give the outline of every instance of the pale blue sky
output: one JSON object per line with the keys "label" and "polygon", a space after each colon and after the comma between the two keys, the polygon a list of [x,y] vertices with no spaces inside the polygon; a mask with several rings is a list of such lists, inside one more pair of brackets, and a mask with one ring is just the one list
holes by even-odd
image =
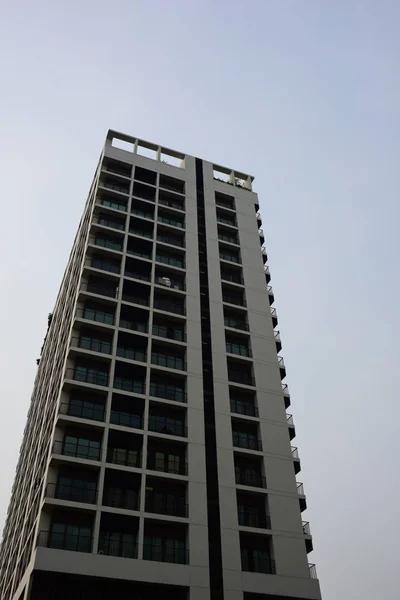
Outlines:
{"label": "pale blue sky", "polygon": [[0,8],[0,57],[2,77],[0,104],[2,195],[0,357],[3,373],[0,383],[3,414],[0,439],[0,529],[4,520],[42,340],[107,128],[112,128],[255,174],[260,201],[291,393],[302,466],[299,480],[305,483],[315,550],[309,559],[317,563],[324,600],[398,600],[399,446],[396,438],[400,416],[397,384],[399,320],[398,302],[399,208],[399,32],[400,2],[385,0],[248,0],[201,0],[30,1],[3,2]]}

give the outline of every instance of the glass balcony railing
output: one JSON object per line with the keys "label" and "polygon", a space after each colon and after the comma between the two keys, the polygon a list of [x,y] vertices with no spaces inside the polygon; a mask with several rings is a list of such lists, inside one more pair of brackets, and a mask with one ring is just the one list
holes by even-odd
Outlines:
{"label": "glass balcony railing", "polygon": [[73,485],[68,485],[60,483],[55,484],[51,483],[47,484],[46,489],[46,497],[76,502],[95,504],[97,499],[97,491],[94,482],[86,482],[82,480],[82,481]]}
{"label": "glass balcony railing", "polygon": [[120,389],[126,391],[143,394],[145,393],[145,382],[142,380],[134,380],[126,377],[116,376],[115,375],[113,388]]}
{"label": "glass balcony railing", "polygon": [[158,214],[157,222],[161,223],[175,227],[182,229],[184,228],[184,223],[183,221],[171,218]]}
{"label": "glass balcony railing", "polygon": [[[143,548],[143,559],[147,560],[170,563],[181,564],[188,564],[189,555],[188,550],[184,548],[174,547],[171,539],[171,547],[161,543],[161,537],[160,540],[160,545],[152,542],[145,538]],[[165,543],[169,542],[168,538]]]}
{"label": "glass balcony railing", "polygon": [[230,399],[230,404],[231,412],[233,413],[240,414],[248,416],[257,417],[258,415],[258,411],[257,407],[253,404],[249,402],[240,400],[241,399],[235,400]]}
{"label": "glass balcony railing", "polygon": [[271,524],[270,517],[263,512],[260,508],[256,507],[238,505],[238,521],[239,525],[249,527],[264,528],[271,529]]}
{"label": "glass balcony railing", "polygon": [[106,207],[125,212],[127,212],[127,206],[125,203],[119,202],[115,200],[111,200],[105,198],[101,200],[100,204]]}
{"label": "glass balcony railing", "polygon": [[181,517],[187,517],[188,513],[188,506],[185,497],[179,496],[173,496],[172,494],[150,493],[152,492],[146,494],[145,509],[146,512],[162,514]]}
{"label": "glass balcony railing", "polygon": [[250,470],[245,469],[239,469],[235,468],[235,475],[236,483],[240,485],[262,488],[266,488],[266,478],[263,476]]}
{"label": "glass balcony railing", "polygon": [[103,500],[102,505],[107,506],[124,509],[131,510],[139,510],[139,505],[140,495],[138,490],[112,487],[110,488],[105,488],[103,494]]}
{"label": "glass balcony railing", "polygon": [[251,450],[262,451],[262,445],[261,440],[257,439],[254,435],[233,431],[233,447],[237,447]]}
{"label": "glass balcony railing", "polygon": [[77,534],[54,531],[40,531],[37,542],[38,546],[43,547],[73,551],[91,553],[92,549],[92,536],[85,534]]}
{"label": "glass balcony railing", "polygon": [[79,338],[75,337],[71,339],[71,346],[95,352],[107,354],[111,354],[112,350],[112,345],[110,341],[94,338],[87,336],[82,336]]}
{"label": "glass balcony railing", "polygon": [[124,536],[134,537],[127,534],[117,532],[115,533],[108,533],[104,534],[100,531],[99,546],[99,552],[105,555],[110,556],[128,558],[137,558],[137,544],[136,539],[124,539]]}
{"label": "glass balcony railing", "polygon": [[117,356],[128,359],[142,362],[146,362],[147,352],[146,350],[137,349],[119,346],[117,349]]}
{"label": "glass balcony railing", "polygon": [[76,312],[77,318],[81,318],[109,325],[114,325],[115,321],[114,315],[111,313],[107,313],[106,311],[89,308],[78,308]]}
{"label": "glass balcony railing", "polygon": [[185,261],[174,257],[171,257],[160,254],[156,254],[156,261],[165,264],[175,267],[181,268],[181,269],[185,268]]}
{"label": "glass balcony railing", "polygon": [[123,411],[111,410],[110,419],[110,423],[122,426],[134,428],[139,429],[143,429],[143,420],[141,415],[139,414]]}
{"label": "glass balcony railing", "polygon": [[101,404],[94,403],[89,401],[71,398],[68,403],[62,403],[60,406],[60,414],[64,414],[70,416],[103,422],[105,418],[105,406]]}
{"label": "glass balcony railing", "polygon": [[76,369],[70,368],[66,370],[66,378],[75,380],[76,381],[88,383],[96,385],[104,386],[108,386],[108,373],[94,369],[85,367],[75,367]]}
{"label": "glass balcony railing", "polygon": [[150,382],[150,395],[155,397],[162,398],[175,401],[177,402],[184,403],[187,401],[187,395],[184,389],[172,385]]}
{"label": "glass balcony railing", "polygon": [[127,329],[144,333],[147,333],[147,323],[139,321],[132,321],[125,319],[120,319],[119,323],[119,327]]}
{"label": "glass balcony railing", "polygon": [[77,438],[71,442],[67,439],[62,441],[55,441],[53,445],[53,453],[82,459],[98,461],[101,457],[101,447],[99,441],[81,438]]}
{"label": "glass balcony railing", "polygon": [[152,335],[172,340],[184,342],[187,339],[183,330],[171,327],[159,325],[154,324],[152,330]]}
{"label": "glass balcony railing", "polygon": [[151,357],[151,363],[160,366],[166,367],[172,369],[182,370],[186,370],[186,363],[182,357],[173,356],[152,352]]}

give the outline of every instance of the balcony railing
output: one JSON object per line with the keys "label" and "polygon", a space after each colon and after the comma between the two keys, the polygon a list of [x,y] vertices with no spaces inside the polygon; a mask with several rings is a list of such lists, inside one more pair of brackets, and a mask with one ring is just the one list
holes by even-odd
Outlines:
{"label": "balcony railing", "polygon": [[181,357],[173,356],[152,352],[151,355],[151,363],[156,365],[165,367],[171,369],[175,369],[185,371],[186,369],[186,362]]}
{"label": "balcony railing", "polygon": [[71,346],[78,347],[82,349],[105,354],[111,354],[112,350],[112,345],[110,341],[93,338],[86,336],[81,336],[81,338],[75,337],[71,339]]}
{"label": "balcony railing", "polygon": [[127,277],[147,282],[150,281],[150,275],[148,274],[140,273],[136,272],[132,272],[127,269],[125,269],[125,271],[124,276]]}
{"label": "balcony railing", "polygon": [[268,557],[256,556],[249,556],[248,553],[242,550],[242,571],[253,572],[268,574],[276,574],[276,565],[274,560]]}
{"label": "balcony railing", "polygon": [[43,547],[73,551],[91,553],[92,549],[92,537],[87,535],[81,534],[64,533],[52,531],[53,532],[45,531],[40,531],[37,542],[38,547]]}
{"label": "balcony railing", "polygon": [[109,446],[107,450],[107,462],[120,465],[139,468],[141,467],[141,451],[137,449],[131,448],[116,448]]}
{"label": "balcony railing", "polygon": [[149,304],[149,298],[147,297],[140,296],[136,295],[132,295],[125,293],[123,293],[122,300],[128,302],[141,305],[144,306],[148,306]]}
{"label": "balcony railing", "polygon": [[124,203],[119,202],[115,200],[112,200],[105,198],[100,201],[101,205],[106,207],[125,212],[127,212],[127,205]]}
{"label": "balcony railing", "polygon": [[151,239],[153,238],[153,232],[151,232],[139,229],[133,228],[132,227],[129,229],[129,233],[135,235],[146,238]]}
{"label": "balcony railing", "polygon": [[240,470],[235,469],[235,474],[236,484],[254,487],[262,488],[266,488],[266,478],[263,476],[258,474]]}
{"label": "balcony railing", "polygon": [[143,417],[139,414],[121,411],[111,410],[110,419],[110,423],[117,425],[139,429],[143,429]]}
{"label": "balcony railing", "polygon": [[161,198],[159,198],[159,204],[165,206],[176,209],[181,211],[185,211],[185,207],[183,203],[180,203],[165,199]]}
{"label": "balcony railing", "polygon": [[158,216],[157,221],[164,224],[183,229],[184,227],[184,222],[182,221],[166,217],[162,215],[158,214]]}
{"label": "balcony railing", "polygon": [[117,347],[117,356],[127,359],[132,360],[143,362],[146,362],[147,352],[148,351],[144,350],[122,347]]}
{"label": "balcony railing", "polygon": [[221,279],[225,281],[231,282],[236,284],[243,285],[244,283],[243,277],[240,275],[229,274],[225,273],[222,270],[221,275]]}
{"label": "balcony railing", "polygon": [[242,436],[233,430],[233,446],[247,449],[251,450],[262,451],[262,444],[261,440],[259,440],[253,437]]}
{"label": "balcony railing", "polygon": [[227,236],[222,234],[218,234],[218,240],[224,242],[225,242],[236,245],[239,243],[237,238],[232,236]]}
{"label": "balcony railing", "polygon": [[92,403],[85,401],[75,401],[72,397],[69,403],[62,403],[60,406],[60,413],[70,416],[92,420],[99,421],[104,421],[105,415],[105,408],[103,405]]}
{"label": "balcony railing", "polygon": [[127,489],[121,488],[116,488],[114,487],[110,489],[105,488],[103,494],[103,500],[102,505],[107,506],[124,509],[131,510],[139,510],[139,505],[140,495],[138,490]]}
{"label": "balcony railing", "polygon": [[114,382],[113,387],[116,389],[120,389],[125,391],[143,394],[145,393],[145,382],[142,380],[135,380],[128,378],[120,376],[114,376]]}
{"label": "balcony railing", "polygon": [[113,250],[120,252],[122,252],[122,243],[109,239],[100,237],[99,236],[95,237],[91,236],[90,238],[89,236],[89,243],[93,244],[100,247]]}
{"label": "balcony railing", "polygon": [[81,287],[81,291],[85,291],[99,295],[106,296],[112,298],[117,298],[117,287],[104,286],[106,285],[90,282],[82,282]]}
{"label": "balcony railing", "polygon": [[78,458],[97,461],[101,459],[101,447],[97,446],[89,446],[91,440],[85,440],[89,443],[85,443],[62,441],[55,441],[53,445],[53,453]]}
{"label": "balcony railing", "polygon": [[150,382],[150,395],[156,397],[171,400],[182,403],[187,403],[187,395],[185,391],[181,388],[176,387],[171,385],[161,384]]}
{"label": "balcony railing", "polygon": [[157,237],[157,241],[159,242],[168,244],[180,247],[184,247],[184,240],[180,238],[177,238],[158,234]]}
{"label": "balcony railing", "polygon": [[127,170],[117,166],[111,165],[104,165],[103,164],[102,169],[110,173],[121,175],[125,177],[130,178],[131,174],[130,170]]}
{"label": "balcony railing", "polygon": [[135,322],[124,319],[120,319],[119,323],[119,327],[127,329],[144,333],[147,333],[147,323],[138,321],[139,322]]}
{"label": "balcony railing", "polygon": [[240,263],[240,258],[236,256],[229,254],[220,252],[219,257],[220,255],[220,259],[238,264]]}
{"label": "balcony railing", "polygon": [[76,317],[85,319],[105,324],[110,325],[115,325],[115,320],[113,313],[108,313],[104,311],[87,308],[82,309],[81,307],[76,310]]}
{"label": "balcony railing", "polygon": [[228,327],[245,331],[249,331],[249,325],[245,322],[234,319],[228,318],[224,318],[224,323],[225,327]]}
{"label": "balcony railing", "polygon": [[145,218],[145,219],[154,220],[154,216],[153,213],[141,210],[136,208],[132,208],[131,211],[132,214],[138,217]]}
{"label": "balcony railing", "polygon": [[286,417],[287,423],[290,426],[294,426],[294,424],[293,415],[289,414],[288,413]]}
{"label": "balcony railing", "polygon": [[[118,539],[119,532],[115,535],[112,533],[106,534],[106,536],[100,531],[99,552],[105,555],[110,556],[129,558],[137,558],[137,544],[136,540],[130,541],[131,540]],[[110,537],[105,537],[108,535]]]}
{"label": "balcony railing", "polygon": [[99,371],[92,370],[84,367],[76,367],[75,369],[71,368],[66,370],[66,378],[75,380],[76,381],[88,383],[96,385],[104,386],[108,386],[108,373]]}
{"label": "balcony railing", "polygon": [[248,347],[233,343],[230,342],[226,342],[226,352],[238,356],[249,358],[253,357],[251,351]]}
{"label": "balcony railing", "polygon": [[158,262],[169,265],[170,266],[177,267],[181,269],[185,269],[185,264],[184,260],[181,260],[173,257],[169,257],[164,255],[158,254],[156,254],[156,262]]}
{"label": "balcony railing", "polygon": [[[97,489],[90,487],[90,481],[88,488],[76,485],[66,485],[59,483],[49,483],[46,487],[46,497],[64,500],[84,503],[95,504],[97,499]],[[81,481],[83,485],[85,482]]]}
{"label": "balcony railing", "polygon": [[309,573],[311,578],[314,579],[318,579],[316,568],[316,565],[314,564],[309,563]]}
{"label": "balcony railing", "polygon": [[163,494],[164,495],[158,494],[150,493],[146,495],[145,510],[146,512],[162,514],[173,516],[184,517],[188,517],[188,506],[185,497],[182,497]]}
{"label": "balcony railing", "polygon": [[238,510],[238,522],[241,526],[262,528],[271,529],[271,524],[270,517],[260,510],[256,510],[250,507],[245,507],[241,506]]}
{"label": "balcony railing", "polygon": [[233,304],[233,305],[245,307],[246,305],[245,299],[243,297],[230,295],[226,294],[223,294],[223,302],[226,303]]}
{"label": "balcony railing", "polygon": [[153,325],[152,331],[152,335],[155,336],[161,337],[172,340],[184,342],[186,341],[186,337],[184,332],[182,330],[171,327],[155,325]]}
{"label": "balcony railing", "polygon": [[291,449],[292,457],[295,459],[299,459],[299,457],[298,448],[292,446]]}
{"label": "balcony railing", "polygon": [[185,309],[183,304],[179,304],[172,302],[165,301],[155,298],[154,301],[154,308],[164,311],[183,315],[185,314]]}
{"label": "balcony railing", "polygon": [[173,421],[170,419],[164,421],[158,420],[150,414],[149,419],[148,429],[153,432],[182,437],[187,437],[187,429],[183,422],[177,421]]}
{"label": "balcony railing", "polygon": [[129,194],[129,188],[126,186],[122,186],[115,182],[107,181],[103,182],[100,182],[100,185],[106,188],[120,193]]}
{"label": "balcony railing", "polygon": [[228,380],[234,383],[238,383],[244,385],[255,386],[255,381],[254,377],[248,374],[243,372],[230,369],[228,369]]}
{"label": "balcony railing", "polygon": [[303,521],[302,524],[303,531],[305,535],[309,535],[310,537],[311,533],[310,526],[309,522],[305,521]]}
{"label": "balcony railing", "polygon": [[162,545],[156,545],[145,538],[143,548],[143,559],[147,560],[170,563],[181,564],[188,564],[189,558],[188,550],[183,548],[169,547]]}
{"label": "balcony railing", "polygon": [[282,390],[284,394],[288,396],[290,395],[289,392],[288,384],[283,384],[282,382]]}
{"label": "balcony railing", "polygon": [[85,265],[96,269],[112,273],[119,274],[120,269],[119,265],[112,263],[108,261],[104,261],[99,259],[88,259],[85,261]]}
{"label": "balcony railing", "polygon": [[175,461],[160,459],[162,460],[157,460],[155,455],[149,454],[147,468],[155,471],[175,474],[180,475],[187,475],[188,471],[188,467],[187,462],[186,463],[182,457],[179,461],[173,462]]}
{"label": "balcony railing", "polygon": [[234,400],[230,399],[230,408],[232,413],[240,414],[254,417],[258,417],[258,411],[257,407],[249,402],[244,402],[240,400]]}
{"label": "balcony railing", "polygon": [[298,495],[305,495],[304,490],[304,484],[300,482],[297,482],[297,491]]}

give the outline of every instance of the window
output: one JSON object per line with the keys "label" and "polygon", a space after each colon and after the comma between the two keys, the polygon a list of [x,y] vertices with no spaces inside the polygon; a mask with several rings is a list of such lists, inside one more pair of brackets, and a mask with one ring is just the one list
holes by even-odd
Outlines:
{"label": "window", "polygon": [[171,563],[186,564],[186,554],[185,541],[166,537],[154,536],[144,536],[143,558],[146,560],[152,560]]}
{"label": "window", "polygon": [[100,371],[96,368],[80,366],[76,366],[74,373],[74,379],[80,381],[106,386],[107,385],[108,377],[107,373]]}
{"label": "window", "polygon": [[71,398],[69,402],[68,409],[68,414],[73,416],[101,421],[105,420],[104,419],[104,414],[105,410],[103,405],[84,400],[77,398]]}
{"label": "window", "polygon": [[108,313],[104,311],[91,308],[85,308],[83,314],[83,318],[90,320],[96,321],[110,325],[114,325],[114,317],[112,313]]}
{"label": "window", "polygon": [[136,558],[136,536],[133,534],[122,532],[102,532],[99,547],[106,555],[130,558]]}
{"label": "window", "polygon": [[184,425],[182,421],[178,419],[156,415],[149,414],[149,430],[167,434],[182,436],[184,435]]}
{"label": "window", "polygon": [[232,435],[233,433],[233,445],[239,447],[258,450],[259,448],[259,443],[257,437],[255,433],[249,432],[237,431],[233,430]]}
{"label": "window", "polygon": [[119,464],[127,466],[136,467],[140,467],[140,451],[135,449],[117,448],[109,448],[108,459],[110,463]]}
{"label": "window", "polygon": [[100,457],[101,445],[100,441],[93,440],[76,436],[66,435],[63,442],[63,453],[64,455],[93,460],[99,460]]}
{"label": "window", "polygon": [[235,342],[226,341],[226,350],[228,353],[232,353],[238,355],[249,357],[250,356],[250,352],[247,346],[239,343]]}
{"label": "window", "polygon": [[49,543],[50,548],[55,548],[76,551],[87,552],[91,552],[91,539],[92,531],[90,527],[58,523],[53,523],[51,529]]}
{"label": "window", "polygon": [[183,388],[170,384],[166,384],[151,382],[150,391],[150,395],[180,402],[185,402],[185,392]]}
{"label": "window", "polygon": [[178,474],[184,474],[184,464],[183,457],[179,455],[166,452],[157,452],[157,450],[154,454],[154,470]]}
{"label": "window", "polygon": [[96,499],[96,483],[93,481],[89,481],[72,477],[60,476],[57,483],[56,490],[56,498],[79,502],[95,503]]}

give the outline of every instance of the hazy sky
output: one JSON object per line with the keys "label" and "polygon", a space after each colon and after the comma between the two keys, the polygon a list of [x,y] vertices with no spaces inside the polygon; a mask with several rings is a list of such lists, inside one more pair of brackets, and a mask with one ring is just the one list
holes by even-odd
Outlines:
{"label": "hazy sky", "polygon": [[299,481],[304,481],[309,509],[303,516],[311,522],[315,550],[309,560],[316,562],[324,600],[399,600],[399,445],[397,434],[400,422],[399,395],[397,384],[399,320],[399,131],[400,1],[381,0],[211,0],[16,1],[0,5],[1,119],[0,123],[2,187],[1,285],[0,392],[2,413],[0,443],[0,530],[4,521],[40,349],[76,229],[108,127],[255,174],[262,212],[291,395],[302,466]]}

